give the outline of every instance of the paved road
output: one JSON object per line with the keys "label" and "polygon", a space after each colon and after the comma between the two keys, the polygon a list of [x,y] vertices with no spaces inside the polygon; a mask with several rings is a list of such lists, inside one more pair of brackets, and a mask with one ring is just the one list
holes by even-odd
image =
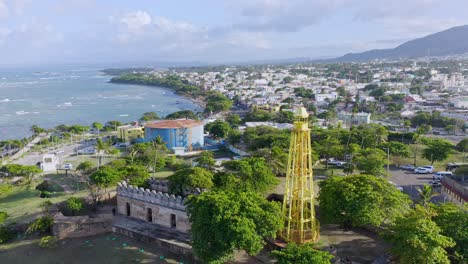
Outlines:
{"label": "paved road", "polygon": [[[73,144],[62,146],[61,146],[54,148],[49,148],[49,150],[44,152],[45,153],[50,152],[48,153],[53,153],[59,151],[59,150],[63,150],[63,152],[59,154],[59,157],[62,158],[69,156],[76,153],[77,150],[85,148],[90,146],[94,143],[89,141],[85,142],[81,141],[81,142]],[[42,159],[43,153],[35,152],[31,152],[15,161],[14,162],[14,163],[24,165],[35,165],[39,162],[42,162]]]}
{"label": "paved road", "polygon": [[[41,140],[48,137],[48,135],[46,134],[41,134],[41,135],[36,137],[25,146],[16,153],[9,158],[8,160],[14,160],[19,158],[24,154],[26,153],[35,145]],[[5,159],[2,163],[6,163]]]}

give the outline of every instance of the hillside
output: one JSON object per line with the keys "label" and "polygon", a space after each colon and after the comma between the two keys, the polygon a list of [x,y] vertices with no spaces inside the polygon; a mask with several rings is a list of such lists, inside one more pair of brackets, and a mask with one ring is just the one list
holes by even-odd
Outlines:
{"label": "hillside", "polygon": [[428,56],[443,56],[468,53],[468,25],[463,25],[465,26],[454,27],[447,30],[414,40],[409,41],[393,49],[388,49],[372,50],[360,53],[350,53],[336,59],[333,61],[363,61],[377,59],[414,58]]}

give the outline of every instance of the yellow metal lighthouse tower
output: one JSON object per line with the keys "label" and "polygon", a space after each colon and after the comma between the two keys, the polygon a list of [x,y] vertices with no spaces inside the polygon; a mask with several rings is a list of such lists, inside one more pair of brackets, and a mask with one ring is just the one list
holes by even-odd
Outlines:
{"label": "yellow metal lighthouse tower", "polygon": [[295,116],[294,127],[292,131],[287,169],[286,185],[283,202],[282,211],[285,220],[283,229],[280,236],[288,242],[302,243],[315,242],[319,236],[319,224],[315,217],[314,200],[311,147],[310,130],[308,126],[308,119],[309,115],[304,107],[300,107],[295,110]]}

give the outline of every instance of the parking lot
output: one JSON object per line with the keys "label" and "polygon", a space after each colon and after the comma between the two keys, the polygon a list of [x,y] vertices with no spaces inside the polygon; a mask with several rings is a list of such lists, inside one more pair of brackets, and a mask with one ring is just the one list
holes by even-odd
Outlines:
{"label": "parking lot", "polygon": [[[433,173],[425,174],[416,174],[411,170],[404,170],[399,168],[395,166],[390,166],[390,172],[391,176],[390,176],[389,180],[398,185],[402,187],[404,192],[406,193],[414,200],[418,199],[419,194],[417,188],[421,188],[423,185],[427,185],[433,178]],[[440,195],[433,198],[435,202],[436,201],[443,200],[444,199]],[[434,187],[434,191],[438,192],[440,191],[440,187]]]}

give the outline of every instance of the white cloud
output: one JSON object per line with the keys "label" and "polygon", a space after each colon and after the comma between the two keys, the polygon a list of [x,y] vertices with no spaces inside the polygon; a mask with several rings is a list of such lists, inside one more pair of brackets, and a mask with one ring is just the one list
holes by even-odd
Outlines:
{"label": "white cloud", "polygon": [[8,17],[9,15],[9,9],[4,0],[0,0],[0,19],[3,19]]}
{"label": "white cloud", "polygon": [[121,18],[120,22],[126,25],[129,29],[133,30],[135,29],[139,29],[147,25],[151,24],[152,20],[151,16],[146,12],[142,11],[138,11],[134,12],[127,13]]}

